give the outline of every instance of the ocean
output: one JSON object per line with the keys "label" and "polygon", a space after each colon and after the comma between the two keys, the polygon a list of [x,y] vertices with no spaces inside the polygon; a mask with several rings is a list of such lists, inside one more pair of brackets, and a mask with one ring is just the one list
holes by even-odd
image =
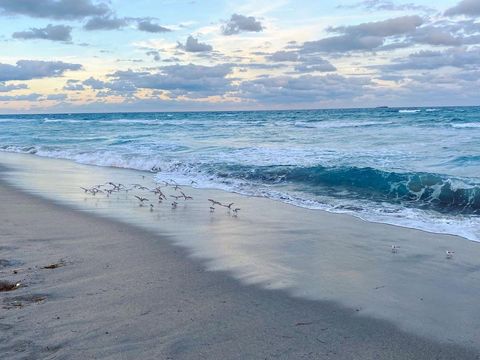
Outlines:
{"label": "ocean", "polygon": [[152,113],[0,115],[0,151],[27,153],[38,156],[66,159],[85,164],[151,171],[157,182],[173,180],[181,184],[202,188],[216,188],[251,196],[266,197],[298,206],[354,215],[365,220],[409,227],[433,232],[455,234],[480,242],[480,107],[398,108],[286,111]]}

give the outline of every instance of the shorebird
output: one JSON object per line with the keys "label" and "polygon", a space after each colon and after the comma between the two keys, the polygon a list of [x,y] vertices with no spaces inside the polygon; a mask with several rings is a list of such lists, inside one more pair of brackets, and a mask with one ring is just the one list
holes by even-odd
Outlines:
{"label": "shorebird", "polygon": [[446,253],[446,258],[448,259],[452,259],[455,252],[453,251],[451,251],[447,250]]}
{"label": "shorebird", "polygon": [[121,184],[118,185],[112,182],[107,183],[112,186],[114,191],[120,191],[120,186]]}
{"label": "shorebird", "polygon": [[174,186],[174,190],[176,191],[180,189],[183,189],[178,185],[177,184]]}
{"label": "shorebird", "polygon": [[234,204],[235,203],[230,203],[227,205],[220,205],[227,208],[230,210],[231,210],[231,208]]}
{"label": "shorebird", "polygon": [[90,192],[90,189],[82,187],[79,187],[83,190],[84,190],[85,193]]}
{"label": "shorebird", "polygon": [[233,216],[236,217],[238,216],[238,211],[242,210],[240,208],[236,208],[234,209],[233,210],[233,214],[234,212]]}
{"label": "shorebird", "polygon": [[178,203],[176,201],[172,202],[171,206],[172,204],[172,209],[173,209],[177,208]]}
{"label": "shorebird", "polygon": [[215,210],[215,207],[214,206],[210,206],[210,211],[212,214]]}
{"label": "shorebird", "polygon": [[146,201],[150,201],[146,198],[140,197],[141,196],[134,195],[136,199],[137,198],[139,200],[140,204],[140,206],[143,206],[143,203]]}
{"label": "shorebird", "polygon": [[209,199],[207,200],[211,202],[213,206],[216,205],[224,206],[219,202],[218,201],[211,199]]}
{"label": "shorebird", "polygon": [[171,195],[169,196],[176,199],[174,200],[178,200],[183,197],[181,196]]}
{"label": "shorebird", "polygon": [[199,184],[195,181],[193,180],[189,183],[192,185],[197,185]]}
{"label": "shorebird", "polygon": [[158,186],[153,189],[149,191],[153,192],[154,194],[158,194],[162,192],[161,189],[161,187],[159,186]]}
{"label": "shorebird", "polygon": [[184,200],[193,200],[193,197],[189,196],[187,196],[184,192],[180,191],[180,192],[184,198]]}
{"label": "shorebird", "polygon": [[154,208],[154,205],[152,204],[150,204],[150,212],[153,212]]}
{"label": "shorebird", "polygon": [[400,247],[396,245],[392,245],[391,248],[391,252],[393,253],[397,253],[399,248],[400,248]]}
{"label": "shorebird", "polygon": [[90,191],[94,196],[98,193],[103,193],[103,191],[98,189],[99,188],[93,187],[95,188],[90,189]]}

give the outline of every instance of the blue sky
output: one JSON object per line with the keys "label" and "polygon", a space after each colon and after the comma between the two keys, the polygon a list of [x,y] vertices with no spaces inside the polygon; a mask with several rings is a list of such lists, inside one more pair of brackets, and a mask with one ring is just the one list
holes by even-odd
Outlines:
{"label": "blue sky", "polygon": [[479,0],[427,1],[406,2],[390,0],[349,0],[333,2],[278,0],[220,1],[194,0],[0,0],[0,113],[30,112],[131,111],[226,110],[394,106],[480,105],[480,4]]}

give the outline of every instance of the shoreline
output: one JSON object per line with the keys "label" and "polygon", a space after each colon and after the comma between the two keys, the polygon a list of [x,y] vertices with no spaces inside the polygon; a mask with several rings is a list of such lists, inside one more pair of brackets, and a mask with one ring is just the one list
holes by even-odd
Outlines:
{"label": "shoreline", "polygon": [[[195,189],[207,191],[224,192],[250,198],[266,199],[275,202],[288,205],[302,209],[324,212],[337,215],[352,217],[373,224],[387,225],[424,232],[437,235],[445,235],[463,238],[469,241],[480,243],[480,239],[475,228],[460,231],[457,229],[465,225],[465,220],[468,219],[468,215],[463,215],[457,219],[453,218],[440,218],[434,220],[438,222],[432,222],[431,214],[427,215],[427,219],[420,219],[422,209],[416,208],[407,209],[414,212],[421,211],[415,215],[414,220],[403,215],[399,217],[388,215],[383,215],[342,210],[337,209],[331,205],[317,203],[317,205],[308,205],[309,199],[294,196],[290,199],[273,196],[260,195],[247,191],[243,191],[233,188],[223,187],[219,184],[209,183],[209,185],[204,185]],[[78,165],[103,169],[122,170],[144,174],[152,175],[156,180],[161,182],[157,176],[162,173],[156,173],[146,169],[108,165],[101,165],[93,163],[78,161],[72,158],[66,157],[53,157],[45,155],[38,155],[35,153],[29,153],[13,151],[0,151],[2,153],[8,155],[32,156],[47,160],[72,162]],[[175,178],[175,174],[168,174],[163,180]],[[453,231],[448,229],[454,222],[457,230]],[[188,180],[186,184],[179,184],[183,186],[188,186]],[[471,215],[475,218],[478,215]],[[445,228],[445,223],[449,224]]]}
{"label": "shoreline", "polygon": [[[166,239],[139,229],[56,204],[18,191],[0,182],[2,230],[2,255],[22,261],[24,271],[14,276],[9,268],[2,269],[2,278],[24,278],[25,287],[9,293],[1,293],[2,305],[0,349],[9,359],[36,358],[119,358],[168,358],[183,359],[214,358],[231,359],[254,358],[295,358],[370,359],[374,356],[396,359],[475,359],[480,353],[459,346],[427,340],[404,332],[387,322],[358,316],[354,310],[344,308],[335,303],[304,300],[290,297],[281,290],[265,290],[241,284],[223,272],[206,272],[204,267]],[[24,306],[11,309],[4,309],[13,297],[23,298]],[[62,259],[66,265],[50,271],[40,267]],[[43,296],[44,300],[29,302],[30,295]]]}
{"label": "shoreline", "polygon": [[[199,321],[189,337],[202,335],[203,328],[211,325],[202,312],[207,309],[216,320],[203,342],[194,344],[192,352],[217,339],[217,327],[230,329],[230,347],[240,345],[238,354],[251,358],[276,353],[286,338],[293,352],[283,358],[315,358],[329,356],[334,359],[371,358],[372,351],[384,357],[404,359],[457,358],[474,359],[480,355],[476,333],[480,319],[476,311],[477,287],[480,269],[476,262],[480,253],[479,244],[457,237],[431,234],[389,225],[369,223],[344,215],[331,214],[275,203],[270,200],[235,196],[234,201],[244,209],[237,219],[222,213],[208,214],[201,199],[211,196],[226,202],[231,195],[216,191],[189,189],[195,200],[176,209],[157,208],[151,213],[122,195],[117,198],[90,198],[78,193],[76,179],[82,182],[121,177],[125,180],[142,177],[139,172],[90,167],[62,161],[21,156],[17,167],[0,170],[0,215],[3,220],[0,259],[17,260],[30,267],[28,287],[0,295],[6,307],[14,293],[35,295],[47,298],[19,309],[8,309],[7,317],[0,321],[18,329],[10,316],[12,311],[30,309],[32,321],[41,322],[34,309],[52,306],[56,312],[59,299],[70,299],[61,310],[88,317],[91,310],[77,303],[81,298],[95,308],[98,304],[89,297],[101,299],[98,317],[104,313],[118,320],[109,319],[107,323],[123,326],[133,321],[129,309],[139,303],[150,308],[144,316],[153,316],[148,331],[165,336],[165,329],[160,324],[166,312],[151,308],[167,289],[169,297],[162,306],[186,305]],[[255,328],[264,324],[263,341],[250,348],[252,334],[246,331],[252,318],[243,319],[241,314],[254,314]],[[237,358],[219,343],[214,348],[221,352],[204,358]],[[446,246],[453,246],[457,253],[451,262],[441,256]],[[169,346],[152,341],[156,356],[171,351]],[[2,280],[17,281],[8,266],[1,269]],[[25,246],[15,245],[23,230],[30,234]],[[401,244],[400,253],[392,254],[389,248],[392,241]],[[187,351],[172,358],[200,358]],[[187,334],[175,330],[188,320],[169,329],[183,339]],[[56,263],[66,265],[47,271],[41,267]],[[308,348],[317,355],[309,357],[301,351]],[[92,324],[103,327],[106,323],[92,318]],[[368,334],[368,344],[359,345],[364,334]],[[132,344],[132,355],[144,351]],[[121,343],[114,343],[115,351],[120,354]],[[136,324],[134,332],[143,332],[141,324]],[[279,316],[287,308],[291,317]],[[70,329],[73,324],[68,322],[62,327]],[[49,279],[50,274],[58,275],[57,280]],[[118,306],[113,315],[109,306]],[[141,341],[151,341],[145,333]],[[121,341],[129,344],[133,339],[126,338]],[[17,183],[15,188],[3,182]],[[17,188],[29,189],[29,195]],[[23,315],[23,324],[30,324]]]}

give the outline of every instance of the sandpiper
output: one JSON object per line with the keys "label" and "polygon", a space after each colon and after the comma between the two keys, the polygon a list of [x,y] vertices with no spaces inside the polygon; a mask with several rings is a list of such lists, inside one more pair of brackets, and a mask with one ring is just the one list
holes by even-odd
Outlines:
{"label": "sandpiper", "polygon": [[146,201],[150,201],[146,198],[140,197],[141,196],[134,195],[136,199],[137,198],[139,200],[140,204],[140,206],[143,206],[143,203]]}

